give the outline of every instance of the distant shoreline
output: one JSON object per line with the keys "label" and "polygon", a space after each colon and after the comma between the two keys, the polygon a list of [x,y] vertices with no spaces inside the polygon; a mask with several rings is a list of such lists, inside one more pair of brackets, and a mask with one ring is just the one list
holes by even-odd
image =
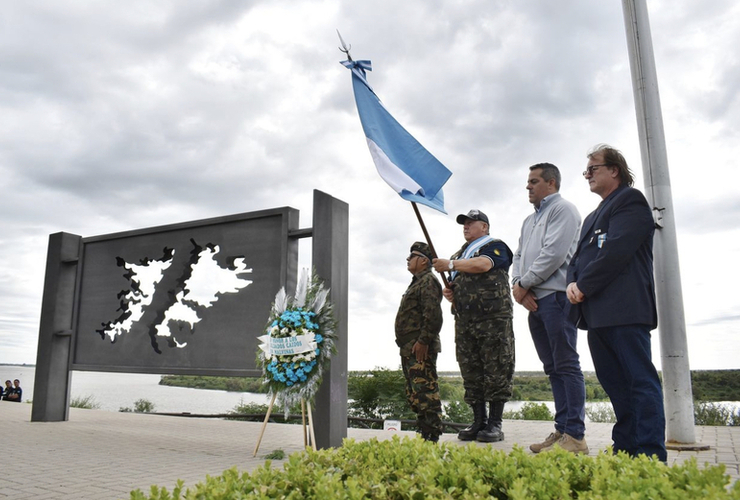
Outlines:
{"label": "distant shoreline", "polygon": [[[700,402],[740,401],[740,369],[723,369],[719,370],[691,370],[691,378],[693,400]],[[163,383],[163,379],[170,376],[163,374],[148,374],[120,372],[109,372],[128,376],[149,375],[159,377],[159,385],[166,385],[197,389],[212,389],[230,392],[246,392],[260,394],[264,392],[260,377],[224,377],[216,381],[220,377],[200,377],[211,380],[207,383],[195,383],[191,380],[174,383]],[[552,398],[550,384],[547,376],[541,371],[517,371],[514,375],[514,392],[512,400],[546,401]],[[593,371],[585,371],[584,375],[588,401],[604,401],[608,400]],[[35,371],[37,364],[0,363],[0,367],[7,372],[6,378],[13,378],[25,370]],[[462,385],[459,371],[440,371],[440,383],[449,387],[461,389]],[[350,370],[349,374],[350,378],[360,376],[371,375],[378,370]],[[22,380],[24,386],[28,386],[29,394],[32,393],[34,380]],[[79,374],[91,373],[83,370],[73,370]],[[197,376],[183,376],[187,379],[193,379]],[[390,371],[396,370],[380,369]]]}

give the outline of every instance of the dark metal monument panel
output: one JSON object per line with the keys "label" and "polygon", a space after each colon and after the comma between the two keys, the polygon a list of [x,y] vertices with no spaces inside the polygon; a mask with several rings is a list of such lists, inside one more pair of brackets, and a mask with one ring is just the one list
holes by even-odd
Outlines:
{"label": "dark metal monument panel", "polygon": [[74,348],[71,368],[80,370],[219,375],[256,375],[255,358],[257,339],[264,329],[271,303],[280,287],[294,290],[298,256],[298,242],[287,235],[298,226],[298,211],[290,207],[82,239]]}

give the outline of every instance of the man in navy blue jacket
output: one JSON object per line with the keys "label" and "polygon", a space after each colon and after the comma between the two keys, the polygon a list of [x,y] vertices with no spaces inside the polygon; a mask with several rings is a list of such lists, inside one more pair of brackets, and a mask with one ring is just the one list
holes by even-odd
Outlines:
{"label": "man in navy blue jacket", "polygon": [[588,330],[588,341],[597,376],[613,405],[617,420],[612,432],[614,451],[624,451],[631,455],[645,454],[666,462],[665,435],[665,419],[661,384],[651,358],[650,331],[657,327],[652,246],[655,227],[650,207],[642,193],[633,188],[633,176],[622,154],[614,148],[603,144],[595,147],[588,155],[588,164],[584,175],[591,191],[602,197],[602,203],[584,220],[576,252],[569,266],[567,276],[567,296],[572,305],[570,317],[580,329]]}

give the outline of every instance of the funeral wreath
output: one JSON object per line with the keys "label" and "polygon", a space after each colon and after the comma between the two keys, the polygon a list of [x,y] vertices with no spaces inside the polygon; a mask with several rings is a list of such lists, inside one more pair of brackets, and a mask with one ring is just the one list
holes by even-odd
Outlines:
{"label": "funeral wreath", "polygon": [[336,324],[333,315],[333,307],[328,298],[329,291],[314,274],[309,280],[308,274],[305,270],[298,282],[294,296],[288,296],[283,287],[276,295],[266,327],[266,333],[258,338],[260,342],[257,357],[257,364],[262,370],[264,383],[268,385],[270,395],[277,395],[277,400],[286,410],[302,400],[312,401],[320,385],[323,372],[335,350]]}

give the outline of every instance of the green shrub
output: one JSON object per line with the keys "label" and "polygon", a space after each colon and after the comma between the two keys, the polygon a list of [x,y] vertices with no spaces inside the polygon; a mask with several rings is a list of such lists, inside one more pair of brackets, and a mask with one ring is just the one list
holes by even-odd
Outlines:
{"label": "green shrub", "polygon": [[462,401],[464,397],[464,389],[462,379],[461,377],[439,377],[439,383],[440,399],[444,401]]}
{"label": "green shrub", "polygon": [[729,477],[724,474],[724,465],[698,467],[695,458],[671,467],[643,456],[632,458],[623,453],[615,455],[603,453],[593,457],[573,454],[560,450],[533,455],[518,447],[509,453],[473,444],[464,447],[449,443],[432,444],[418,438],[402,440],[395,436],[390,440],[357,442],[347,439],[341,448],[315,451],[308,450],[290,455],[281,468],[273,468],[270,461],[250,473],[229,469],[219,476],[207,476],[204,481],[184,490],[182,481],[178,481],[171,494],[165,487],[152,486],[148,497],[139,490],[132,491],[130,500],[201,499],[224,500],[236,498],[343,499],[460,499],[490,498],[518,500],[578,498],[582,500],[597,499],[740,499],[740,482],[728,489]]}
{"label": "green shrub", "polygon": [[443,419],[449,422],[462,423],[469,423],[473,421],[473,412],[471,407],[467,404],[461,401],[451,401],[443,406]]}
{"label": "green shrub", "polygon": [[525,403],[520,410],[523,420],[542,420],[549,421],[554,419],[553,415],[546,404],[542,403]]}
{"label": "green shrub", "polygon": [[[244,403],[244,401],[240,399],[240,403],[234,406],[234,408],[228,413],[232,415],[245,414],[259,414],[264,415],[267,413],[269,406],[265,404],[249,403]],[[235,417],[228,417],[229,419],[242,420],[246,420],[245,418]]]}
{"label": "green shrub", "polygon": [[612,405],[609,403],[598,403],[586,407],[585,412],[588,418],[591,422],[606,423],[616,423],[616,417]]}
{"label": "green shrub", "polygon": [[[233,415],[225,418],[230,420],[263,421],[270,405],[254,403],[245,403],[242,399],[228,414]],[[282,407],[274,405],[270,415],[270,419],[276,422],[285,423],[300,423],[300,421],[290,420],[286,421]],[[289,415],[301,415],[301,406],[300,402],[289,409]],[[246,414],[260,415],[256,418],[237,416]]]}
{"label": "green shrub", "polygon": [[721,404],[705,402],[695,402],[694,409],[695,425],[716,426],[736,426],[740,425],[740,409],[736,408],[730,408]]}
{"label": "green shrub", "polygon": [[[399,370],[391,370],[380,368],[368,372],[351,375],[348,380],[348,390],[350,401],[348,405],[348,415],[354,417],[377,419],[412,419],[416,418],[407,401],[405,391],[405,379],[403,373]],[[374,428],[382,428],[382,424],[375,424]]]}
{"label": "green shrub", "polygon": [[264,458],[270,460],[283,460],[285,457],[285,452],[281,449],[277,449],[267,454]]}
{"label": "green shrub", "polygon": [[118,412],[129,412],[146,413],[150,413],[154,411],[155,407],[154,403],[146,399],[139,399],[134,402],[133,410],[129,407],[120,407]]}
{"label": "green shrub", "polygon": [[[516,372],[513,381],[513,395],[512,400],[525,401],[552,401],[552,392],[549,377],[540,372]],[[604,400],[607,396],[594,373],[590,372],[584,372],[584,379],[587,401]]]}
{"label": "green shrub", "polygon": [[139,399],[134,402],[134,412],[143,413],[149,413],[154,411],[155,407],[154,403],[148,400],[144,399]]}
{"label": "green shrub", "polygon": [[695,400],[708,401],[736,401],[740,400],[740,370],[711,370],[709,371],[692,371],[691,374],[693,396]]}
{"label": "green shrub", "polygon": [[592,381],[592,383],[586,386],[586,401],[594,401],[607,399],[608,397],[603,389],[596,381]]}
{"label": "green shrub", "polygon": [[160,378],[159,385],[196,388],[202,389],[221,390],[237,392],[266,393],[268,388],[263,382],[262,377],[227,377],[207,376],[185,375],[165,375]]}
{"label": "green shrub", "polygon": [[519,411],[505,411],[503,417],[507,419],[524,420],[540,420],[549,421],[554,419],[554,417],[545,403],[539,403],[528,402],[523,404]]}
{"label": "green shrub", "polygon": [[73,397],[70,401],[69,406],[74,408],[91,409],[99,409],[100,405],[91,394],[86,396],[78,397]]}

